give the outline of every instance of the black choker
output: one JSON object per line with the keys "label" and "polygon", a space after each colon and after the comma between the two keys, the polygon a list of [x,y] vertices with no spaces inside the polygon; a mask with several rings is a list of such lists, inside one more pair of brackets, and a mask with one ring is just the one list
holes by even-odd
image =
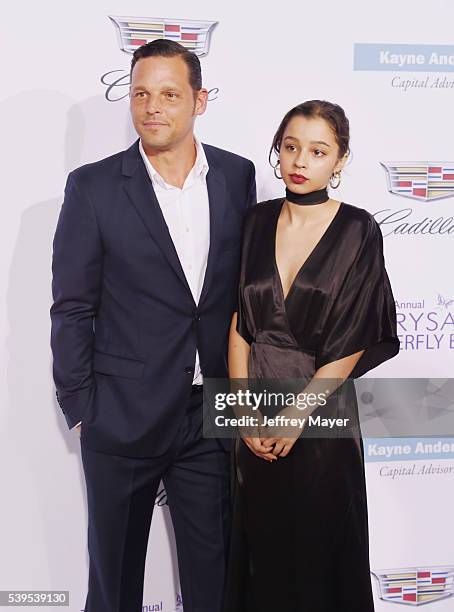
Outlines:
{"label": "black choker", "polygon": [[313,205],[320,204],[326,202],[329,198],[328,193],[326,188],[318,190],[304,194],[295,193],[286,188],[286,199],[290,202],[299,205]]}

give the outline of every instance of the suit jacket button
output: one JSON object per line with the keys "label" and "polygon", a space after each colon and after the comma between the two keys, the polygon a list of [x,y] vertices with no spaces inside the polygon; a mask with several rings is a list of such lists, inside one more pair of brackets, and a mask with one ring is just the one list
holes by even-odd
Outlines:
{"label": "suit jacket button", "polygon": [[189,375],[193,374],[194,373],[194,369],[190,367],[186,367],[185,369],[185,373]]}

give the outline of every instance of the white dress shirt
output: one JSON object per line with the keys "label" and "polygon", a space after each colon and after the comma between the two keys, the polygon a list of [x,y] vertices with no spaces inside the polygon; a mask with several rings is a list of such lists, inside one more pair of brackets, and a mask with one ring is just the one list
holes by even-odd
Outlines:
{"label": "white dress shirt", "polygon": [[[139,141],[139,149],[150,178],[163,215],[189,286],[196,304],[198,304],[202,289],[206,270],[210,239],[209,204],[206,176],[209,168],[204,150],[200,142],[194,137],[196,149],[196,160],[181,189],[166,183],[151,163],[145,153],[141,141]],[[203,378],[200,366],[198,351],[196,351],[193,384],[202,384]]]}

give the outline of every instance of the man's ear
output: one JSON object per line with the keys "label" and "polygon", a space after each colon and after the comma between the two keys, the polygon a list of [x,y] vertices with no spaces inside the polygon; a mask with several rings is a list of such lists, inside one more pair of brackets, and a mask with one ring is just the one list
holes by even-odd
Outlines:
{"label": "man's ear", "polygon": [[194,115],[202,115],[206,110],[208,99],[208,90],[202,87],[196,94],[195,102]]}

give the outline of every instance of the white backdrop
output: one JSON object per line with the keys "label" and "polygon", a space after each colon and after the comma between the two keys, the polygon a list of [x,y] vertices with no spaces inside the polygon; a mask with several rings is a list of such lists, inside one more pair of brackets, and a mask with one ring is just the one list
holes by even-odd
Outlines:
{"label": "white backdrop", "polygon": [[[282,5],[232,2],[217,6],[207,0],[169,1],[164,8],[145,1],[102,0],[72,4],[46,0],[36,4],[10,3],[3,7],[0,25],[3,61],[0,112],[2,156],[1,324],[5,340],[0,347],[2,357],[0,466],[3,497],[0,519],[0,589],[69,589],[71,612],[82,609],[85,598],[87,575],[85,491],[77,435],[69,431],[54,399],[49,342],[51,244],[67,173],[76,167],[128,147],[136,137],[129,120],[128,100],[107,101],[102,76],[114,70],[128,72],[130,56],[120,50],[115,29],[108,16],[216,20],[209,54],[201,59],[206,88],[219,90],[196,127],[200,139],[251,158],[256,163],[259,200],[280,196],[284,191],[266,161],[274,131],[286,110],[305,99],[324,98],[342,104],[351,122],[353,156],[335,197],[378,214],[379,222],[392,215],[408,215],[406,223],[452,216],[453,197],[424,202],[389,193],[382,162],[442,162],[454,169],[453,123],[454,63],[436,64],[428,60],[439,45],[453,45],[454,5],[448,0],[434,0],[428,5],[408,1],[303,3],[290,0]],[[451,266],[454,234],[407,234],[389,219],[383,226],[386,262],[397,303],[403,349],[398,357],[374,371],[375,377],[452,377],[454,361],[454,291]],[[395,461],[370,461],[367,466],[372,569],[454,565],[454,537],[450,528],[453,500],[453,473],[388,477],[385,468],[413,463],[454,466],[454,455],[427,455]],[[147,561],[144,611],[177,609],[178,579],[169,515],[165,504],[156,508],[151,535],[154,544]],[[374,44],[383,49],[382,62],[391,61],[389,52],[426,54],[422,62],[410,67],[403,62],[380,65],[373,49],[357,45]],[[454,597],[428,605],[435,612],[453,610]],[[127,87],[112,89],[111,98],[125,95]],[[377,612],[394,608],[377,598]],[[454,45],[442,51],[454,57]]]}

